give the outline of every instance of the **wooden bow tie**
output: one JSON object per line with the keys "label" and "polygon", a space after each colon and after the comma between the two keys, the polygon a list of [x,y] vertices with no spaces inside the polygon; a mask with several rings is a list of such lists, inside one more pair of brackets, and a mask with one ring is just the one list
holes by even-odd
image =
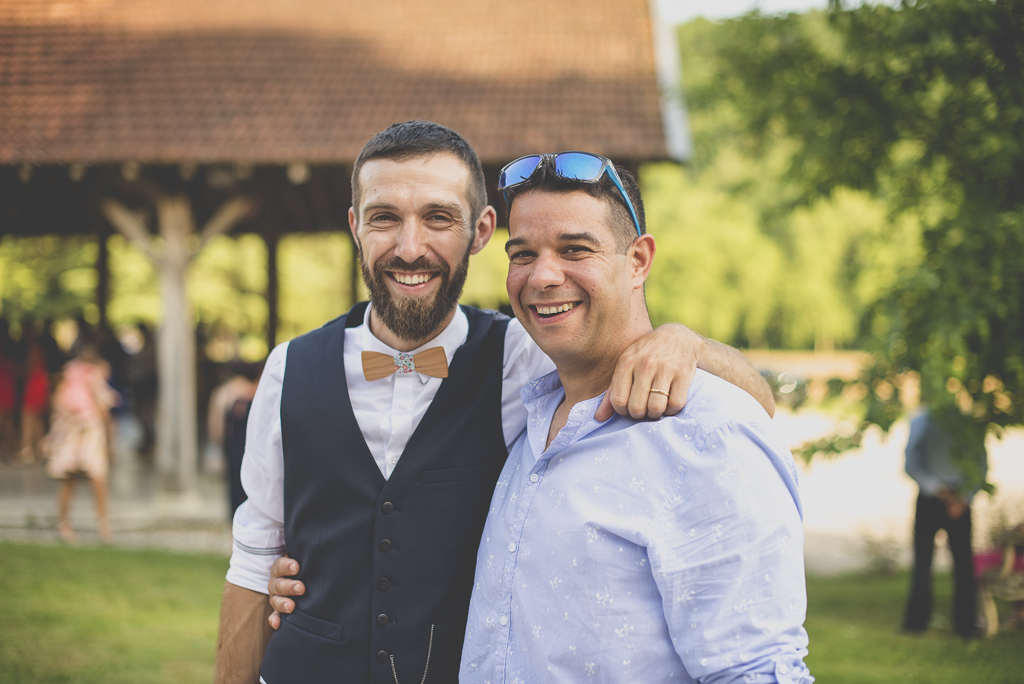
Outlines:
{"label": "wooden bow tie", "polygon": [[394,374],[405,374],[416,372],[432,377],[443,378],[448,377],[448,367],[445,353],[443,347],[435,347],[423,351],[414,355],[401,353],[393,356],[377,352],[365,351],[361,353],[364,377],[368,382],[384,378]]}

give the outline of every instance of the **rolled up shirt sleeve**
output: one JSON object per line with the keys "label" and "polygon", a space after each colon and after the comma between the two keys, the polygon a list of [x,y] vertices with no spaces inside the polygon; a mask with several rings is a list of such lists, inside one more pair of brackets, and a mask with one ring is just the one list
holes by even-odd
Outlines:
{"label": "rolled up shirt sleeve", "polygon": [[273,350],[267,360],[251,407],[246,430],[246,443],[241,470],[241,482],[248,498],[236,511],[232,526],[233,544],[230,565],[226,579],[234,585],[266,594],[272,565],[284,552],[283,501],[283,455],[280,416],[281,395],[288,344],[284,343]]}

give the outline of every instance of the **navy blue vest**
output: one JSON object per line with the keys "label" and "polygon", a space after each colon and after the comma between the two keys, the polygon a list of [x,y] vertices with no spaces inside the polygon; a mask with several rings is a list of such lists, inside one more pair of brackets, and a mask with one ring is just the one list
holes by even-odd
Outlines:
{"label": "navy blue vest", "polygon": [[389,479],[385,480],[364,441],[350,404],[343,358],[344,329],[363,323],[365,302],[338,319],[289,343],[281,402],[281,417],[284,460],[284,520],[287,554],[299,561],[306,591],[270,642],[260,672],[268,684],[291,682],[394,682],[392,662],[400,684],[420,684],[430,651],[427,683],[456,682],[479,541],[494,486],[507,455],[501,423],[503,347],[508,318],[463,306],[469,322],[468,340],[455,353],[448,373]]}

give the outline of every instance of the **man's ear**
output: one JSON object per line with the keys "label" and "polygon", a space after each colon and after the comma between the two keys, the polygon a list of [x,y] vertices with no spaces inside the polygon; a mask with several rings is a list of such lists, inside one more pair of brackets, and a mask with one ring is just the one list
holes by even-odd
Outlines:
{"label": "man's ear", "polygon": [[358,226],[356,214],[354,207],[350,207],[348,213],[348,217],[349,227],[354,239],[358,242],[357,229]]}
{"label": "man's ear", "polygon": [[642,287],[648,276],[653,263],[656,247],[654,237],[648,233],[638,237],[627,250],[627,257],[632,271],[633,285],[636,289]]}
{"label": "man's ear", "polygon": [[476,226],[476,234],[470,250],[470,254],[477,254],[484,248],[494,234],[496,227],[496,211],[492,206],[488,205],[484,210],[478,220]]}

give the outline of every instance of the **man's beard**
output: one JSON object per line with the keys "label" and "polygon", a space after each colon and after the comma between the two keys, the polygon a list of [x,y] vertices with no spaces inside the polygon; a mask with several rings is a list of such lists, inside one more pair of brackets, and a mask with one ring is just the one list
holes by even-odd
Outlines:
{"label": "man's beard", "polygon": [[[410,264],[396,257],[375,264],[371,272],[359,246],[359,257],[363,280],[367,286],[375,315],[393,333],[402,339],[411,342],[424,340],[437,333],[438,329],[457,304],[462,293],[468,270],[471,242],[454,273],[444,261],[432,261],[422,256]],[[400,272],[437,272],[435,278],[441,281],[438,291],[431,297],[407,297],[395,298],[386,283],[387,271]]]}

